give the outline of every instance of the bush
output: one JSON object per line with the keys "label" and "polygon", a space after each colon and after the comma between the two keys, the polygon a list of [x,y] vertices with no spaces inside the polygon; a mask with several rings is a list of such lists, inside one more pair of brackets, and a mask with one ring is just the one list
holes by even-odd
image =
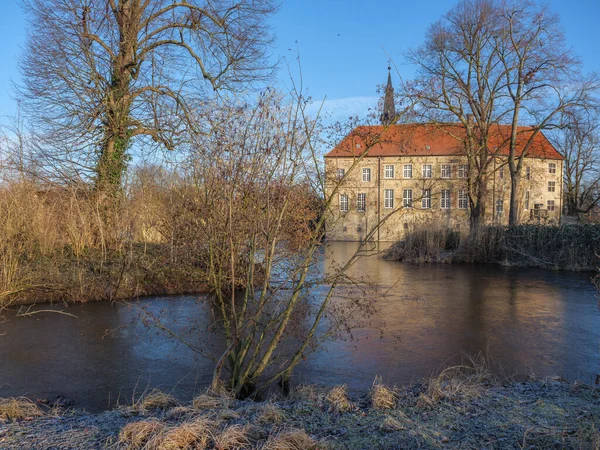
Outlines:
{"label": "bush", "polygon": [[579,224],[558,226],[524,225],[513,227],[500,227],[490,226],[481,228],[477,233],[463,233],[436,225],[423,227],[408,234],[404,241],[395,244],[387,251],[386,258],[394,260],[416,262],[483,263],[498,263],[508,265],[540,267],[558,270],[591,271],[596,270],[600,253],[600,224]]}

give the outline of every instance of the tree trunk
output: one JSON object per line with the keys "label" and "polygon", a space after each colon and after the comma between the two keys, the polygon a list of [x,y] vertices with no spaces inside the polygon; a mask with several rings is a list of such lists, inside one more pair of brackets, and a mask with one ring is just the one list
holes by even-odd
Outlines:
{"label": "tree trunk", "polygon": [[130,126],[132,101],[131,96],[131,82],[137,76],[138,66],[136,55],[136,48],[139,20],[141,13],[139,2],[135,0],[121,1],[115,12],[119,26],[119,52],[112,64],[111,84],[107,91],[105,101],[104,128],[104,140],[101,145],[97,166],[96,189],[105,197],[113,197],[118,194],[121,189],[123,176],[127,168],[128,156],[127,152],[131,138]]}
{"label": "tree trunk", "polygon": [[509,226],[517,226],[519,223],[519,208],[518,195],[519,177],[519,173],[511,174],[511,189],[510,198],[509,221]]}

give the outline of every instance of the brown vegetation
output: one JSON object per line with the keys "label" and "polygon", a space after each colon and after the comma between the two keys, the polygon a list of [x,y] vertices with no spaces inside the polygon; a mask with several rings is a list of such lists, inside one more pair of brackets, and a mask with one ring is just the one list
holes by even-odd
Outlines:
{"label": "brown vegetation", "polygon": [[188,245],[190,229],[195,224],[190,218],[193,214],[187,201],[185,188],[172,179],[160,181],[152,178],[161,174],[146,168],[137,172],[133,177],[128,195],[121,200],[107,220],[94,192],[83,186],[68,188],[25,181],[11,181],[0,184],[0,215],[3,219],[0,223],[0,307],[12,304],[39,302],[81,302],[97,300],[113,300],[153,294],[195,292],[205,289],[203,268],[198,264],[197,255],[201,248]]}
{"label": "brown vegetation", "polygon": [[384,257],[392,260],[422,263],[426,262],[441,263],[494,263],[507,265],[539,267],[557,270],[592,271],[596,270],[600,253],[600,225],[574,225],[552,226],[523,225],[514,227],[483,227],[471,233],[466,233],[435,224],[409,231],[404,240],[397,243],[388,250]]}
{"label": "brown vegetation", "polygon": [[15,421],[34,418],[43,414],[38,406],[30,400],[24,397],[14,398],[0,398],[0,422],[7,421]]}
{"label": "brown vegetation", "polygon": [[[165,410],[157,409],[143,411],[136,408],[124,408],[94,416],[73,412],[65,415],[53,414],[51,421],[43,417],[31,420],[20,420],[28,415],[23,414],[7,428],[0,431],[0,447],[9,449],[58,447],[79,448],[106,448],[126,450],[211,449],[219,450],[236,449],[276,450],[329,449],[448,448],[452,449],[507,448],[534,448],[597,449],[600,442],[600,392],[595,388],[578,383],[570,384],[558,379],[531,380],[522,383],[502,381],[491,376],[487,362],[481,356],[464,358],[459,365],[448,368],[430,379],[396,390],[384,386],[379,378],[375,384],[386,401],[376,406],[374,391],[351,398],[353,408],[333,410],[325,397],[343,398],[350,403],[344,389],[309,386],[298,388],[290,398],[261,404],[249,401],[230,400],[229,408],[218,405],[199,411],[188,405]],[[275,409],[285,411],[285,421],[262,420],[262,411]],[[394,392],[394,405],[389,404],[390,392]],[[183,407],[187,411],[182,416],[179,412]]]}

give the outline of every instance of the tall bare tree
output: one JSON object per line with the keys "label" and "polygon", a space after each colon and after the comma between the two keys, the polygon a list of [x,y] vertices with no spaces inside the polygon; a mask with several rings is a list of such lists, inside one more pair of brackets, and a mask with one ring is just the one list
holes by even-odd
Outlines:
{"label": "tall bare tree", "polygon": [[[463,0],[430,28],[424,44],[409,53],[408,58],[417,68],[417,78],[407,94],[415,101],[422,120],[433,123],[453,136],[462,147],[469,163],[468,184],[471,228],[476,228],[485,220],[488,179],[495,151],[490,152],[489,140],[492,126],[501,120],[497,111],[497,105],[503,96],[504,82],[497,52],[492,40],[501,26],[497,3],[493,0]],[[458,122],[464,127],[464,132],[451,125]]]}
{"label": "tall bare tree", "polygon": [[563,178],[564,186],[564,200],[568,215],[575,215],[589,212],[600,203],[600,122],[597,116],[581,113],[567,115],[561,122],[561,130],[552,140],[553,144],[565,157]]}
{"label": "tall bare tree", "polygon": [[[596,76],[584,77],[581,72],[581,63],[570,48],[566,46],[558,16],[554,14],[545,6],[538,6],[531,1],[501,3],[502,27],[499,34],[494,37],[496,49],[506,82],[506,90],[508,97],[505,107],[510,117],[511,133],[509,143],[508,165],[511,178],[511,190],[509,220],[509,225],[517,225],[519,220],[518,190],[524,159],[527,155],[537,134],[543,130],[553,129],[559,126],[561,113],[572,111],[579,108],[591,108],[597,103],[594,97],[600,85]],[[522,121],[529,121],[526,140],[519,135],[525,130],[520,126]]]}
{"label": "tall bare tree", "polygon": [[275,8],[270,0],[25,0],[25,8],[30,22],[25,52],[21,63],[24,85],[21,90],[40,142],[40,149],[48,166],[93,179],[100,192],[113,193],[119,187],[134,143],[152,142],[171,150],[184,139],[192,124],[188,119],[201,100],[214,91],[241,88],[270,75],[267,50],[272,39],[266,21]]}

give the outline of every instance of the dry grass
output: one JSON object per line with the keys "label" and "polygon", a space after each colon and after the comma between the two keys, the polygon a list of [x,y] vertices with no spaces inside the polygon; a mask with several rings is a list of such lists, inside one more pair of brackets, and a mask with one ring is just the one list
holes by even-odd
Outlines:
{"label": "dry grass", "polygon": [[[174,185],[159,186],[150,175],[143,181],[138,174],[133,174],[134,185],[129,187],[127,196],[109,207],[102,202],[91,187],[83,184],[68,188],[27,181],[13,181],[0,183],[0,294],[0,308],[12,304],[40,302],[111,300],[141,295],[197,291],[204,287],[204,274],[197,264],[200,247],[189,245],[190,238],[181,234],[198,231],[189,229],[196,221],[195,213],[190,213],[188,202]],[[185,227],[172,218],[177,217],[186,222]]]}
{"label": "dry grass", "polygon": [[9,398],[0,398],[0,421],[16,421],[41,416],[44,414],[37,405],[30,400],[24,397],[11,397]]}
{"label": "dry grass", "polygon": [[219,394],[208,391],[209,392],[199,395],[193,399],[192,405],[194,409],[202,411],[203,410],[221,408],[227,408],[233,399],[229,393],[223,394],[219,393]]}
{"label": "dry grass", "polygon": [[418,405],[422,407],[433,406],[443,401],[452,401],[470,400],[479,397],[494,380],[488,363],[483,355],[480,354],[476,356],[464,356],[461,364],[444,369],[439,375],[430,379],[426,391],[419,396]]}
{"label": "dry grass", "polygon": [[122,448],[133,450],[142,449],[164,430],[164,425],[155,418],[129,423],[122,428],[119,434],[118,443]]}
{"label": "dry grass", "polygon": [[237,450],[250,448],[251,444],[248,438],[248,428],[249,427],[237,424],[228,427],[214,437],[214,445],[217,450]]}
{"label": "dry grass", "polygon": [[306,434],[305,430],[295,429],[287,429],[270,436],[263,446],[262,445],[261,450],[317,450],[325,448],[324,446]]}
{"label": "dry grass", "polygon": [[398,397],[396,392],[383,384],[381,377],[376,377],[374,381],[373,385],[369,393],[370,398],[372,407],[379,410],[390,409],[394,408],[396,405]]}
{"label": "dry grass", "polygon": [[325,398],[326,403],[330,412],[339,413],[348,411],[354,408],[354,406],[350,400],[347,391],[347,387],[344,383],[344,385],[335,386],[329,391]]}
{"label": "dry grass", "polygon": [[600,252],[600,224],[578,224],[557,226],[535,225],[521,225],[514,227],[486,226],[473,233],[452,229],[434,221],[414,229],[405,236],[404,240],[392,246],[385,254],[387,259],[415,262],[497,263],[518,266],[528,266],[579,271],[584,270],[588,271],[597,269],[597,256]]}
{"label": "dry grass", "polygon": [[183,423],[174,427],[167,429],[161,438],[156,450],[173,450],[202,449],[206,448],[212,435],[211,428],[212,423],[208,418],[200,417],[191,421]]}
{"label": "dry grass", "polygon": [[135,409],[147,410],[151,410],[160,409],[166,410],[177,406],[177,400],[172,396],[163,392],[158,389],[155,389],[144,395],[133,405]]}
{"label": "dry grass", "polygon": [[282,409],[278,406],[270,402],[263,405],[256,417],[256,422],[262,424],[274,424],[282,422],[285,418],[285,415]]}

